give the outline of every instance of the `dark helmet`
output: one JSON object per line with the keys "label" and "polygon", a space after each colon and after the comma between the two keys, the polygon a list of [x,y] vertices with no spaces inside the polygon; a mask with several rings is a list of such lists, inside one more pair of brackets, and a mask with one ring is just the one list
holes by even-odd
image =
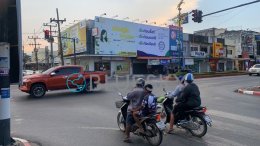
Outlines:
{"label": "dark helmet", "polygon": [[144,87],[144,89],[150,92],[152,92],[153,88],[154,87],[150,84],[146,84]]}
{"label": "dark helmet", "polygon": [[187,73],[185,76],[185,81],[189,83],[192,83],[194,79],[193,74],[191,73]]}
{"label": "dark helmet", "polygon": [[178,78],[181,83],[184,83],[184,79],[183,76],[179,76]]}
{"label": "dark helmet", "polygon": [[145,83],[145,80],[142,78],[138,78],[136,82],[136,86],[143,87],[144,87]]}

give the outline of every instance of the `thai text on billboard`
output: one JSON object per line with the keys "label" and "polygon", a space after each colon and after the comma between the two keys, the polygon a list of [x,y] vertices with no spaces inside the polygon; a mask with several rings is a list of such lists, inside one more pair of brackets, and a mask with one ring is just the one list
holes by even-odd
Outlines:
{"label": "thai text on billboard", "polygon": [[147,25],[130,22],[120,20],[110,19],[111,18],[96,17],[95,22],[95,27],[99,29],[97,38],[96,36],[95,49],[95,54],[105,54],[109,55],[128,56],[166,56],[169,49],[169,29],[167,28]]}

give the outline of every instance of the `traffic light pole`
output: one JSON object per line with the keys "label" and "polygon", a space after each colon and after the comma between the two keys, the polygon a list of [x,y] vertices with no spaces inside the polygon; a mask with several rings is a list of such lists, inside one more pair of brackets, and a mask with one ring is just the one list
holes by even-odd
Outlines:
{"label": "traffic light pole", "polygon": [[9,146],[11,142],[10,127],[10,82],[9,78],[10,64],[10,51],[9,47],[10,47],[8,43],[0,43],[0,146]]}
{"label": "traffic light pole", "polygon": [[47,26],[51,27],[50,28],[50,41],[51,53],[50,57],[51,55],[51,67],[55,66],[54,65],[54,61],[53,48],[53,40],[52,31],[52,27],[56,27],[58,25],[53,25],[45,23],[42,25]]}
{"label": "traffic light pole", "polygon": [[179,10],[178,17],[178,26],[179,30],[178,37],[178,42],[177,47],[178,45],[178,52],[179,64],[179,68],[180,70],[183,66],[184,61],[184,57],[183,54],[184,56],[183,52],[181,57],[181,53],[182,50],[181,45],[181,29],[182,31],[181,26],[181,9],[182,11],[181,5],[184,3],[183,0],[181,0],[177,7],[178,7],[178,12]]}

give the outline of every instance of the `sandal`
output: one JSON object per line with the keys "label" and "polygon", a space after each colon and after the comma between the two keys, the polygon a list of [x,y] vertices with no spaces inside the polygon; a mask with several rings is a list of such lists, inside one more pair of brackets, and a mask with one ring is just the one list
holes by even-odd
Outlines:
{"label": "sandal", "polygon": [[123,141],[126,143],[131,143],[133,142],[129,139],[131,138],[125,138]]}
{"label": "sandal", "polygon": [[167,134],[174,134],[174,130],[173,129],[169,129],[167,132]]}

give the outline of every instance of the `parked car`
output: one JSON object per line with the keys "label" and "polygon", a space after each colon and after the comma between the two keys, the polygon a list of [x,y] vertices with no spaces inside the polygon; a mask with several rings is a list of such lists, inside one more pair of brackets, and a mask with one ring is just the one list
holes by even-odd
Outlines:
{"label": "parked car", "polygon": [[[76,90],[79,89],[81,93],[82,92],[88,91],[97,87],[97,84],[101,83],[105,83],[105,77],[106,73],[104,72],[87,72],[83,71],[83,67],[75,65],[72,65],[68,66],[60,66],[51,68],[39,74],[35,74],[26,76],[23,77],[23,81],[21,85],[19,85],[19,89],[24,92],[28,93],[33,97],[41,97],[45,95],[46,91],[60,90],[65,89],[71,89],[75,88]],[[80,80],[79,77],[83,78],[85,80]],[[69,85],[71,86],[68,86],[68,78],[70,82]],[[80,84],[84,84],[84,86],[79,86]],[[100,81],[98,82],[94,82],[98,80]]]}
{"label": "parked car", "polygon": [[248,71],[250,77],[252,74],[257,74],[259,77],[260,73],[260,64],[255,64],[255,65],[251,67]]}

